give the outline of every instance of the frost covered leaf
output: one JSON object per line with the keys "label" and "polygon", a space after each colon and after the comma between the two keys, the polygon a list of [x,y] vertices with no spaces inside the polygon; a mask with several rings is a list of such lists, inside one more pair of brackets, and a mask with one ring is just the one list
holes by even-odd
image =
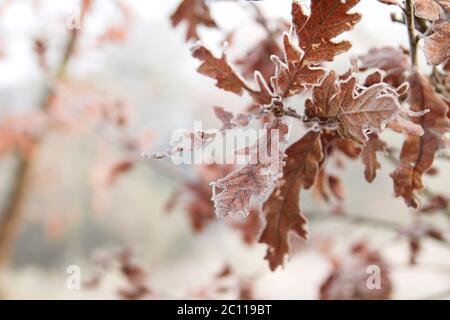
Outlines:
{"label": "frost covered leaf", "polygon": [[275,74],[271,79],[272,85],[280,95],[286,97],[301,93],[306,90],[307,86],[316,85],[325,73],[324,69],[317,67],[310,67],[304,64],[302,58],[302,53],[295,47],[291,43],[288,35],[286,33],[283,37],[283,44],[284,48],[285,62],[283,63],[278,57],[274,56],[273,60],[276,66]]}
{"label": "frost covered leaf", "polygon": [[426,78],[417,73],[413,73],[409,78],[409,82],[410,88],[408,100],[412,111],[419,112],[429,108],[430,111],[420,117],[413,118],[414,122],[422,126],[424,133],[422,136],[409,135],[403,145],[400,156],[401,164],[391,175],[394,182],[394,188],[396,196],[402,196],[408,206],[417,208],[418,204],[418,198],[415,192],[423,188],[422,180],[422,176],[433,164],[436,152],[441,149],[444,143],[444,133],[448,131],[450,127],[450,121],[447,117],[448,107],[444,101],[434,92],[432,87]]}
{"label": "frost covered leaf", "polygon": [[199,39],[197,31],[198,26],[203,25],[209,27],[216,27],[216,24],[211,15],[208,7],[204,0],[182,0],[182,1],[175,11],[171,16],[171,22],[174,27],[184,20],[187,23],[186,40]]}
{"label": "frost covered leaf", "polygon": [[225,53],[220,58],[216,58],[208,49],[200,45],[192,47],[192,56],[202,62],[197,70],[200,73],[216,80],[216,85],[217,87],[227,91],[232,92],[238,95],[242,95],[244,91],[248,92],[257,103],[262,104],[267,104],[271,102],[272,98],[270,90],[263,79],[257,77],[257,83],[260,87],[256,90],[251,88],[240,75],[238,75],[228,62]]}
{"label": "frost covered leaf", "polygon": [[242,71],[243,75],[247,78],[252,78],[255,71],[258,70],[262,74],[264,79],[268,81],[273,74],[275,70],[274,66],[271,60],[271,56],[283,56],[280,48],[276,41],[274,41],[271,37],[267,37],[260,41],[252,48],[248,52],[245,56],[241,57],[235,61],[235,64],[239,66]]}
{"label": "frost covered leaf", "polygon": [[323,158],[320,136],[318,132],[310,131],[298,141],[288,148],[286,152],[287,157],[286,164],[283,169],[283,177],[278,185],[263,206],[263,210],[266,221],[266,225],[258,242],[267,244],[268,247],[265,259],[269,261],[271,270],[275,270],[278,266],[283,265],[285,257],[289,252],[289,234],[292,232],[303,238],[307,239],[307,230],[305,229],[307,221],[301,212],[299,204],[300,200],[300,191],[301,187],[310,188],[314,183],[319,167],[319,163]]}
{"label": "frost covered leaf", "polygon": [[385,83],[377,83],[367,88],[360,88],[359,92],[356,91],[356,76],[351,76],[347,79],[343,81],[338,79],[336,73],[332,71],[325,78],[320,85],[313,89],[313,98],[306,101],[306,115],[311,119],[318,118],[319,124],[326,125],[336,125],[339,135],[344,138],[360,143],[367,141],[367,131],[371,131],[380,132],[387,123],[399,112],[400,106],[397,99],[398,94]]}
{"label": "frost covered leaf", "polygon": [[401,49],[390,47],[384,47],[380,48],[373,48],[366,54],[359,57],[360,64],[359,65],[359,69],[363,71],[370,68],[375,68],[383,70],[385,73],[383,81],[390,84],[394,87],[400,86],[406,79],[405,73],[409,68],[408,57]]}
{"label": "frost covered leaf", "polygon": [[262,196],[270,186],[273,179],[271,175],[264,174],[263,166],[256,164],[250,164],[237,171],[233,172],[225,177],[216,181],[213,185],[213,189],[224,189],[219,194],[213,195],[216,215],[219,217],[226,217],[231,215],[240,214],[244,216],[248,216],[250,205],[250,200],[252,196]]}
{"label": "frost covered leaf", "polygon": [[[282,164],[281,158],[283,154],[278,154],[279,163],[269,162],[265,163],[258,158],[236,171],[232,172],[223,178],[211,183],[213,187],[213,194],[212,199],[214,203],[215,212],[218,217],[223,217],[232,216],[238,214],[245,216],[249,215],[250,205],[250,201],[252,197],[262,197],[274,184],[280,173]],[[251,156],[254,156],[253,151],[259,157],[264,149],[270,150],[272,142],[271,130],[278,129],[280,141],[282,141],[287,131],[287,126],[280,120],[276,119],[267,128],[267,138],[263,137],[258,140],[256,150],[251,150]],[[272,165],[276,165],[277,170],[272,170]],[[222,190],[216,195],[217,189]],[[270,161],[274,161],[272,156]]]}
{"label": "frost covered leaf", "polygon": [[357,4],[359,0],[338,1],[334,0],[311,0],[311,15],[306,15],[302,6],[298,1],[293,1],[292,8],[292,17],[300,48],[304,51],[303,60],[309,62],[315,62],[332,61],[336,55],[345,52],[350,49],[351,45],[348,41],[334,42],[332,39],[347,31],[351,30],[356,23],[358,23],[361,18],[360,14],[356,13],[349,14],[348,11]]}
{"label": "frost covered leaf", "polygon": [[377,159],[376,152],[379,151],[384,151],[386,147],[386,143],[379,138],[376,133],[370,135],[368,140],[365,145],[362,149],[361,157],[365,167],[364,174],[367,181],[371,182],[375,179],[376,175],[376,171],[380,168],[380,164]]}
{"label": "frost covered leaf", "polygon": [[438,65],[442,63],[450,57],[450,20],[442,20],[444,19],[435,21],[433,28],[433,33],[424,39],[424,50],[426,58],[429,63],[433,65]]}
{"label": "frost covered leaf", "polygon": [[415,123],[399,115],[398,114],[388,125],[388,127],[393,130],[400,133],[418,136],[424,135],[424,131],[420,124]]}
{"label": "frost covered leaf", "polygon": [[225,110],[221,107],[215,106],[213,109],[216,116],[222,123],[222,127],[221,130],[225,130],[233,128],[232,119],[233,119],[233,115],[232,113]]}
{"label": "frost covered leaf", "polygon": [[434,20],[438,19],[442,11],[442,10],[441,6],[436,2],[438,1],[430,0],[415,0],[413,1],[414,5],[414,14],[418,17],[424,19],[430,20]]}
{"label": "frost covered leaf", "polygon": [[[350,253],[339,259],[333,258],[334,266],[330,274],[320,287],[320,299],[325,300],[366,300],[389,299],[392,292],[392,284],[388,265],[378,251],[369,248],[367,244],[363,242],[359,242],[352,246]],[[370,283],[370,278],[377,269],[370,271],[372,266],[378,266],[380,273],[380,287],[376,286],[372,288],[367,285]]]}

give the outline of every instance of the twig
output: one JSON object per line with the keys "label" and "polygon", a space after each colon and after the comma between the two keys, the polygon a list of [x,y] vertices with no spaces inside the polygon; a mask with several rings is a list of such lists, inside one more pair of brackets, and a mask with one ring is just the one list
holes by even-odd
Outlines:
{"label": "twig", "polygon": [[405,7],[405,16],[409,42],[410,49],[410,53],[411,65],[412,69],[415,70],[417,66],[417,45],[418,39],[416,34],[415,25],[414,10],[412,0],[406,0]]}
{"label": "twig", "polygon": [[[404,227],[403,225],[398,223],[382,219],[374,218],[372,217],[354,214],[337,214],[333,215],[324,213],[319,211],[309,211],[305,210],[309,220],[312,221],[316,220],[319,221],[335,220],[335,221],[348,223],[352,224],[363,225],[374,228],[380,228],[388,231],[395,232],[401,232]],[[450,249],[450,240],[440,240],[426,234],[423,236],[445,247]]]}

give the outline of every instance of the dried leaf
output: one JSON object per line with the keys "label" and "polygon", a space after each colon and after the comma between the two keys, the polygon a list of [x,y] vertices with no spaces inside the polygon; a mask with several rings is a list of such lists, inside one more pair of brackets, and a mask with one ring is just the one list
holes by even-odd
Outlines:
{"label": "dried leaf", "polygon": [[413,0],[414,6],[414,14],[418,17],[424,19],[431,20],[437,20],[442,12],[442,8],[441,7],[436,1],[432,0]]}
{"label": "dried leaf", "polygon": [[362,143],[367,140],[367,132],[370,131],[380,132],[388,122],[396,116],[400,109],[397,93],[385,83],[378,83],[373,85],[368,88],[363,88],[356,93],[356,76],[352,76],[344,81],[339,80],[335,72],[330,72],[324,79],[320,85],[316,86],[313,90],[313,98],[307,100],[305,104],[306,110],[306,115],[311,119],[318,119],[319,123],[323,125],[336,125],[339,135],[344,138],[354,140],[355,142]]}
{"label": "dried leaf", "polygon": [[397,115],[388,125],[388,127],[393,130],[400,133],[412,135],[420,136],[424,134],[424,130],[423,129],[420,125],[402,117],[403,116]]}
{"label": "dried leaf", "polygon": [[360,14],[356,13],[349,14],[348,11],[357,4],[359,0],[338,1],[334,0],[311,0],[311,15],[306,15],[302,6],[298,1],[293,1],[292,8],[292,17],[300,48],[304,51],[303,60],[306,62],[315,62],[332,61],[335,56],[350,49],[351,45],[348,41],[333,42],[332,39],[347,31],[351,30],[356,23],[358,23],[361,18]]}
{"label": "dried leaf", "polygon": [[424,50],[426,58],[429,63],[433,65],[438,65],[442,63],[450,57],[450,20],[438,20],[434,23],[433,30],[433,34],[432,34],[424,38]]}
{"label": "dried leaf", "polygon": [[244,91],[248,92],[257,104],[269,104],[272,99],[272,95],[264,80],[260,78],[256,75],[259,87],[256,91],[250,87],[242,77],[237,74],[227,61],[226,55],[224,53],[221,58],[216,58],[208,49],[200,45],[192,47],[192,56],[202,62],[197,70],[200,73],[216,80],[216,85],[217,87],[227,91],[232,92],[238,95],[242,95]]}
{"label": "dried leaf", "polygon": [[422,175],[432,166],[436,153],[443,145],[444,133],[448,131],[450,127],[450,121],[447,117],[448,107],[444,101],[434,92],[432,87],[426,78],[417,73],[413,73],[409,78],[410,89],[408,98],[412,111],[419,112],[429,108],[430,111],[420,117],[413,118],[413,121],[421,126],[424,130],[424,134],[420,136],[409,135],[403,145],[400,156],[401,164],[391,175],[394,182],[394,188],[396,196],[402,196],[409,207],[418,208],[418,199],[416,191],[423,189],[422,179]]}
{"label": "dried leaf", "polygon": [[233,128],[232,120],[233,118],[233,114],[230,112],[224,110],[224,108],[216,106],[213,108],[216,116],[222,123],[222,128],[219,130],[225,130]]}
{"label": "dried leaf", "polygon": [[387,47],[383,47],[381,48],[373,48],[366,54],[359,57],[359,69],[363,71],[370,68],[375,68],[385,71],[383,81],[390,84],[394,87],[397,87],[406,81],[406,72],[409,68],[408,56],[399,48]]}
{"label": "dried leaf", "polygon": [[298,141],[288,148],[286,152],[287,158],[285,167],[283,169],[283,178],[280,184],[272,193],[263,206],[263,210],[266,218],[266,225],[258,242],[267,244],[268,247],[265,259],[269,261],[271,270],[275,270],[278,266],[283,265],[285,257],[289,252],[289,234],[292,232],[303,238],[307,239],[307,232],[305,228],[307,221],[300,210],[299,204],[301,187],[310,188],[314,183],[319,167],[319,163],[323,158],[320,134],[316,132],[310,131]]}
{"label": "dried leaf", "polygon": [[[226,217],[232,215],[240,214],[245,217],[249,214],[250,206],[250,201],[252,197],[261,197],[271,188],[278,177],[279,177],[283,162],[280,161],[284,155],[280,152],[278,156],[278,163],[273,163],[276,157],[272,157],[268,163],[263,163],[261,159],[255,158],[253,162],[236,171],[229,174],[223,178],[211,183],[213,190],[213,198],[215,211],[218,217]],[[286,124],[279,119],[275,119],[267,128],[267,132],[266,136],[259,139],[257,143],[249,152],[254,152],[251,156],[262,154],[264,148],[271,151],[272,137],[272,130],[278,130],[278,134],[279,142],[283,141],[288,129]],[[216,189],[221,189],[220,193],[216,194]],[[278,170],[272,170],[274,166]]]}
{"label": "dried leaf", "polygon": [[199,39],[197,31],[198,26],[203,25],[209,27],[216,27],[216,24],[211,15],[208,6],[204,0],[182,0],[182,1],[173,14],[172,13],[171,20],[172,24],[174,27],[184,20],[187,23],[186,40]]}
{"label": "dried leaf", "polygon": [[376,171],[380,168],[380,164],[377,159],[376,152],[379,151],[385,151],[386,146],[385,142],[381,140],[377,134],[370,134],[369,139],[365,145],[362,150],[361,157],[365,167],[364,174],[367,181],[371,182],[375,179],[376,175]]}
{"label": "dried leaf", "polygon": [[302,55],[300,51],[292,45],[287,34],[283,35],[284,52],[285,58],[284,56],[285,64],[278,57],[274,56],[272,58],[276,66],[275,74],[271,79],[272,88],[276,88],[277,93],[282,96],[287,97],[301,93],[305,91],[307,87],[318,83],[325,73],[324,69],[317,67],[311,67],[304,64],[302,59]]}
{"label": "dried leaf", "polygon": [[[392,284],[389,271],[387,264],[378,251],[369,248],[366,243],[361,242],[354,245],[351,249],[349,254],[336,262],[330,274],[320,287],[320,299],[325,300],[366,300],[389,299],[392,292]],[[368,272],[368,266],[375,266],[379,268],[380,274],[380,287],[369,288],[368,284],[369,278],[372,274]]]}
{"label": "dried leaf", "polygon": [[278,44],[269,37],[262,40],[255,45],[245,56],[240,58],[235,61],[236,65],[240,66],[240,67],[243,72],[243,76],[247,78],[252,78],[255,71],[259,71],[262,75],[264,79],[268,81],[275,71],[275,67],[271,60],[271,56],[282,56],[281,50]]}

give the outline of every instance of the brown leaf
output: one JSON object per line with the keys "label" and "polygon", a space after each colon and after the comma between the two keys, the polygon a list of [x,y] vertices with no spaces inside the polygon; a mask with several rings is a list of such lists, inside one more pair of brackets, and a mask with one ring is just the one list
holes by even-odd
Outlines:
{"label": "brown leaf", "polygon": [[240,58],[235,61],[236,65],[240,66],[241,70],[243,71],[243,75],[247,78],[252,78],[255,71],[259,71],[262,75],[264,79],[268,81],[275,71],[275,67],[271,60],[271,56],[282,56],[281,50],[278,44],[269,37],[266,37],[255,45],[246,55]]}
{"label": "brown leaf", "polygon": [[340,178],[340,177],[333,175],[328,175],[328,183],[330,191],[331,191],[335,198],[341,201],[344,199],[345,192],[344,191],[344,187]]}
{"label": "brown leaf", "polygon": [[187,23],[186,40],[199,39],[197,31],[198,26],[203,25],[209,27],[216,27],[216,24],[211,15],[208,6],[204,0],[182,0],[182,1],[175,11],[171,16],[171,22],[174,27],[184,20]]}
{"label": "brown leaf", "polygon": [[216,85],[217,87],[227,91],[232,92],[238,95],[242,95],[244,91],[248,92],[257,104],[269,104],[272,99],[272,95],[268,87],[263,79],[257,77],[257,83],[260,87],[256,90],[252,89],[245,81],[242,77],[237,74],[227,61],[226,55],[224,53],[221,58],[216,58],[208,49],[200,45],[198,45],[192,48],[192,56],[202,62],[197,70],[200,73],[216,80]]}
{"label": "brown leaf", "polygon": [[337,1],[335,0],[311,0],[311,15],[306,15],[302,6],[298,1],[293,1],[292,8],[292,17],[300,48],[304,51],[303,61],[312,62],[332,61],[335,56],[350,49],[351,45],[348,41],[333,42],[332,39],[347,31],[351,30],[356,23],[358,23],[361,18],[360,14],[356,13],[350,14],[347,12],[357,4],[360,0]]}
{"label": "brown leaf", "polygon": [[[272,148],[272,143],[284,141],[288,128],[286,124],[281,119],[276,119],[266,127],[266,136],[261,137],[255,145],[246,150],[253,161],[236,171],[232,172],[223,178],[211,183],[213,190],[213,197],[215,212],[218,217],[226,217],[231,215],[240,214],[245,217],[248,216],[250,208],[250,201],[252,197],[262,197],[274,184],[281,172],[283,154],[279,151],[278,159],[272,155],[267,163],[258,157],[264,153],[264,150],[273,152]],[[278,130],[278,137],[279,141],[272,141],[272,130]],[[220,193],[216,194],[217,189],[221,189]],[[275,163],[276,159],[279,162]]]}
{"label": "brown leaf", "polygon": [[216,116],[222,123],[222,128],[219,130],[225,130],[233,128],[232,120],[233,118],[233,113],[229,112],[225,110],[221,107],[215,106],[213,109]]}
{"label": "brown leaf", "polygon": [[414,14],[418,17],[424,19],[431,20],[437,20],[442,12],[442,8],[441,7],[436,1],[432,0],[413,0],[414,6]]}
{"label": "brown leaf", "polygon": [[399,48],[387,47],[383,47],[381,48],[373,48],[366,54],[359,57],[359,69],[363,71],[370,68],[377,68],[382,70],[385,72],[383,81],[390,84],[394,87],[397,87],[404,83],[406,79],[405,73],[409,68],[408,56]]}
{"label": "brown leaf", "polygon": [[305,91],[307,87],[318,83],[319,81],[325,73],[324,69],[317,67],[311,67],[304,64],[302,53],[292,45],[287,34],[283,35],[284,52],[285,58],[284,56],[285,64],[278,57],[274,56],[272,58],[276,66],[275,74],[271,79],[272,88],[276,88],[277,93],[285,97],[287,97],[301,93]]}
{"label": "brown leaf", "polygon": [[[351,248],[350,253],[334,263],[334,267],[330,274],[320,287],[320,299],[325,300],[366,300],[389,299],[392,292],[392,283],[390,277],[389,269],[387,264],[378,251],[369,248],[365,242],[361,242],[356,244]],[[368,272],[368,266],[377,266],[380,270],[380,287],[369,288],[368,285],[369,278],[372,274]]]}
{"label": "brown leaf", "polygon": [[411,106],[411,110],[419,112],[429,108],[429,112],[420,117],[416,117],[412,120],[424,128],[424,134],[420,136],[409,135],[403,145],[400,156],[401,164],[391,175],[394,182],[394,188],[396,196],[402,196],[409,207],[417,208],[418,204],[418,198],[415,192],[423,188],[422,180],[422,176],[432,165],[437,151],[443,146],[443,135],[450,129],[450,122],[447,117],[448,107],[444,101],[434,92],[432,87],[426,78],[417,73],[413,73],[409,78],[410,91],[408,99]]}
{"label": "brown leaf", "polygon": [[278,266],[283,265],[285,257],[289,252],[289,234],[292,232],[303,238],[307,239],[307,232],[305,228],[307,221],[301,212],[299,207],[301,187],[310,188],[314,183],[319,167],[319,163],[323,158],[320,134],[314,131],[310,131],[298,141],[288,148],[286,152],[287,158],[285,167],[283,169],[283,178],[280,184],[272,193],[263,206],[263,210],[266,218],[266,225],[258,242],[267,244],[268,247],[265,259],[269,261],[271,270],[275,270]]}
{"label": "brown leaf", "polygon": [[306,115],[311,119],[318,119],[320,125],[335,125],[340,136],[347,139],[360,143],[367,141],[367,132],[370,131],[380,132],[389,121],[399,112],[400,106],[397,99],[397,93],[385,83],[378,83],[363,89],[356,93],[356,76],[352,76],[344,81],[338,79],[336,73],[331,71],[324,79],[320,85],[316,86],[313,90],[313,98],[307,100],[305,104],[306,110]]}
{"label": "brown leaf", "polygon": [[450,57],[450,20],[445,20],[441,19],[434,22],[433,30],[433,34],[432,34],[424,38],[424,50],[426,58],[429,63],[433,65],[438,65],[442,63]]}
{"label": "brown leaf", "polygon": [[398,114],[388,125],[388,127],[393,130],[397,132],[406,134],[419,136],[423,135],[424,131],[422,127],[418,124],[411,121],[399,115]]}
{"label": "brown leaf", "polygon": [[329,192],[336,199],[343,202],[345,193],[344,187],[340,178],[337,176],[327,173],[323,167],[319,172],[315,182],[313,190],[314,194],[317,198],[326,202],[330,201]]}
{"label": "brown leaf", "polygon": [[370,134],[369,139],[365,145],[362,150],[361,157],[365,167],[364,174],[367,181],[371,182],[375,179],[376,175],[376,171],[380,168],[380,164],[377,159],[376,152],[379,151],[385,151],[386,146],[385,142],[381,140],[377,134]]}
{"label": "brown leaf", "polygon": [[255,241],[260,233],[262,224],[258,210],[251,209],[248,217],[246,217],[242,223],[234,223],[232,226],[241,232],[242,239],[246,245],[252,245]]}

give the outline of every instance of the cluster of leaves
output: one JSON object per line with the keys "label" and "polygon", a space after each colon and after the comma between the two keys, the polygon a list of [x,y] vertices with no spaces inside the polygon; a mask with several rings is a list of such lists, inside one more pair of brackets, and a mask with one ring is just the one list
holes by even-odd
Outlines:
{"label": "cluster of leaves", "polygon": [[[258,241],[267,245],[266,257],[272,270],[282,265],[289,252],[291,232],[307,240],[307,220],[300,207],[300,194],[302,189],[314,187],[322,198],[327,198],[326,185],[337,199],[343,197],[342,185],[338,177],[325,173],[325,163],[338,153],[353,159],[361,158],[365,166],[364,176],[369,183],[373,181],[380,166],[376,153],[389,151],[388,143],[382,140],[379,134],[387,127],[405,135],[398,166],[391,175],[396,196],[402,196],[407,205],[415,208],[419,206],[419,191],[423,189],[422,177],[432,167],[437,152],[445,146],[445,134],[449,129],[448,107],[449,22],[449,5],[444,1],[415,1],[415,25],[428,28],[424,32],[424,51],[428,62],[435,66],[434,78],[420,74],[413,58],[410,63],[408,57],[416,53],[404,49],[389,47],[375,48],[353,61],[351,70],[341,75],[326,69],[323,63],[333,61],[334,57],[349,50],[352,46],[348,40],[337,41],[335,38],[352,29],[361,19],[360,13],[348,13],[359,1],[312,0],[309,15],[298,1],[292,1],[292,32],[282,34],[280,46],[270,52],[275,71],[270,77],[253,68],[255,76],[253,85],[232,66],[225,55],[217,57],[203,45],[197,43],[192,50],[193,57],[201,61],[198,72],[214,79],[218,88],[240,95],[247,92],[255,105],[247,116],[244,126],[255,117],[260,119],[263,114],[267,129],[286,127],[284,118],[293,117],[306,125],[307,133],[287,148],[279,172],[267,175],[263,164],[249,164],[230,173],[213,183],[214,188],[222,190],[212,197],[216,214],[221,217],[240,213],[246,216],[250,211],[250,200],[255,197],[262,199],[261,208],[254,208],[266,219]],[[206,5],[202,4],[202,10],[193,10],[203,1],[183,1],[171,20],[177,23],[183,18],[189,25],[187,38],[199,38],[195,28],[200,24],[215,26]],[[290,97],[309,93],[313,94],[306,100],[303,116],[289,106]],[[232,129],[234,124],[242,124],[243,115],[235,116],[223,110],[219,117],[226,129]],[[374,256],[363,245],[353,253],[364,260]],[[333,275],[323,287],[322,295],[329,298],[332,284],[339,275]],[[358,81],[360,71],[373,70],[362,83]],[[386,4],[400,6],[406,13],[406,9],[397,1],[379,0]],[[248,66],[260,66],[259,62],[246,65],[244,72],[248,75]],[[193,15],[194,11],[202,15]]]}

